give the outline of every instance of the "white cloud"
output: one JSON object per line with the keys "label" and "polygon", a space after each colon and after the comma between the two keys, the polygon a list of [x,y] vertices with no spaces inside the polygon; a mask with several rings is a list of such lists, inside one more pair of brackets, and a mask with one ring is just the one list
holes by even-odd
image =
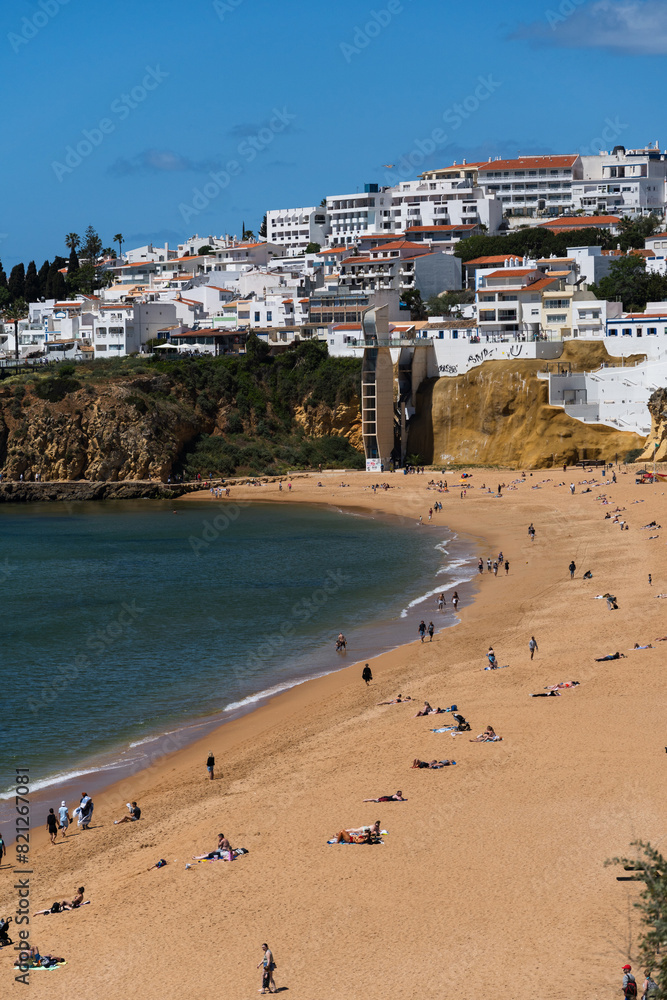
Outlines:
{"label": "white cloud", "polygon": [[556,2],[546,11],[543,19],[523,26],[513,33],[513,38],[562,47],[604,49],[613,52],[637,55],[667,55],[667,3],[663,0],[597,0],[582,6],[574,0],[567,2]]}

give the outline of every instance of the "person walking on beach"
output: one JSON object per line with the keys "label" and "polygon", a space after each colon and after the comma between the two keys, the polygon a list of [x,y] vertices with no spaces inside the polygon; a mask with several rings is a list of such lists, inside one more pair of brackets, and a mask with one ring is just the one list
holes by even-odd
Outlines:
{"label": "person walking on beach", "polygon": [[631,971],[631,964],[625,964],[622,969],[623,973],[622,992],[625,997],[637,997],[637,986],[635,978]]}
{"label": "person walking on beach", "polygon": [[645,979],[642,985],[642,1000],[646,1000],[648,998],[655,997],[658,991],[658,985],[652,978],[650,969],[645,969]]}
{"label": "person walking on beach", "polygon": [[650,572],[648,575],[648,580],[649,586],[652,586],[652,576]]}
{"label": "person walking on beach", "polygon": [[483,575],[484,566],[483,559],[480,557],[478,561],[478,572]]}
{"label": "person walking on beach", "polygon": [[505,570],[507,576],[509,573],[509,561],[507,560],[505,560]]}
{"label": "person walking on beach", "polygon": [[487,558],[487,572],[490,573],[492,569],[492,563],[490,558]]}
{"label": "person walking on beach", "polygon": [[494,576],[497,576],[498,570],[498,562],[496,561],[494,561],[493,566],[493,570]]}
{"label": "person walking on beach", "polygon": [[264,954],[262,960],[258,963],[257,968],[263,967],[262,982],[262,987],[259,992],[263,994],[267,992],[275,993],[276,991],[273,975],[276,965],[271,951],[267,943],[263,943],[262,947]]}
{"label": "person walking on beach", "polygon": [[456,611],[458,606],[459,600],[459,596],[457,591],[455,591],[452,597],[452,603],[455,613]]}
{"label": "person walking on beach", "polygon": [[489,647],[487,654],[487,658],[490,666],[493,670],[496,665],[496,657],[493,648]]}
{"label": "person walking on beach", "polygon": [[432,621],[430,621],[428,627],[428,632],[430,639],[429,641],[432,642],[433,637],[434,633],[434,625]]}
{"label": "person walking on beach", "polygon": [[0,834],[0,866],[2,866],[4,857],[6,856],[6,846],[1,833]]}
{"label": "person walking on beach", "polygon": [[373,680],[371,668],[368,663],[366,663],[363,669],[362,674],[362,680],[366,682],[367,687],[371,681]]}
{"label": "person walking on beach", "polygon": [[59,808],[59,824],[62,832],[62,836],[65,837],[69,825],[70,819],[68,812],[68,808],[65,800],[62,800],[61,805]]}
{"label": "person walking on beach", "polygon": [[528,533],[530,538],[534,543],[535,533],[535,529],[532,523],[531,523],[528,529]]}
{"label": "person walking on beach", "polygon": [[421,621],[418,627],[418,631],[423,644],[426,631],[426,625],[424,620]]}
{"label": "person walking on beach", "polygon": [[575,492],[575,484],[573,483],[571,483],[569,488],[572,496]]}
{"label": "person walking on beach", "polygon": [[53,808],[50,808],[46,823],[46,828],[50,836],[51,844],[55,844],[56,842],[58,826],[57,825],[57,820]]}
{"label": "person walking on beach", "polygon": [[206,766],[210,781],[214,780],[214,774],[215,760],[213,752],[209,752],[206,762]]}
{"label": "person walking on beach", "polygon": [[538,649],[538,645],[536,641],[534,636],[532,636],[529,642],[530,656],[531,660],[533,660],[534,654]]}
{"label": "person walking on beach", "polygon": [[438,609],[441,613],[444,609],[445,603],[445,600],[444,593],[441,593],[438,598],[437,605],[438,603]]}
{"label": "person walking on beach", "polygon": [[574,574],[576,570],[576,566],[574,560],[572,560],[568,567],[570,572],[570,578],[572,579],[574,578]]}

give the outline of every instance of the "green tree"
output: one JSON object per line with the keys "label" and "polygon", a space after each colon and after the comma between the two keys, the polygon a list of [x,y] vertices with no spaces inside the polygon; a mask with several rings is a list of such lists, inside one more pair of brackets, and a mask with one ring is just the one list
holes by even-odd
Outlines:
{"label": "green tree", "polygon": [[619,242],[622,250],[626,251],[630,249],[644,249],[646,239],[658,231],[661,224],[661,219],[657,214],[651,213],[650,215],[636,218],[625,217],[621,219],[619,227],[620,231]]}
{"label": "green tree", "polygon": [[124,236],[120,233],[116,233],[113,238],[113,242],[118,243],[119,248],[118,255],[119,258],[122,259],[122,245],[124,241]]}
{"label": "green tree", "polygon": [[88,294],[92,294],[96,287],[98,287],[98,270],[94,263],[87,260],[74,272],[67,274],[66,283],[66,287],[70,292]]}
{"label": "green tree", "polygon": [[81,256],[89,263],[95,265],[102,251],[102,243],[100,238],[93,226],[89,225],[86,230],[83,244],[81,248]]}
{"label": "green tree", "polygon": [[67,272],[68,276],[78,271],[80,266],[79,261],[75,247],[72,247],[69,259],[67,268]]}
{"label": "green tree", "polygon": [[46,293],[46,285],[50,268],[50,264],[49,259],[45,260],[38,273],[39,293],[39,297],[44,297]]}
{"label": "green tree", "polygon": [[261,224],[258,233],[259,237],[267,238],[267,213],[265,213]]}
{"label": "green tree", "polygon": [[22,298],[18,298],[5,308],[3,315],[5,322],[13,323],[14,327],[15,351],[15,357],[18,361],[19,355],[18,330],[19,322],[28,316],[28,308],[26,303]]}
{"label": "green tree", "polygon": [[401,302],[405,304],[410,310],[411,319],[415,321],[426,319],[427,315],[426,307],[422,300],[420,289],[410,289],[401,294]]}
{"label": "green tree", "polygon": [[71,250],[76,250],[81,242],[80,237],[75,232],[71,232],[66,235],[65,239],[65,243],[67,247]]}
{"label": "green tree", "polygon": [[641,913],[642,931],[639,940],[639,954],[635,959],[641,966],[652,970],[652,976],[658,983],[658,992],[650,995],[657,1000],[667,1000],[667,861],[649,842],[635,841],[630,845],[638,849],[638,856],[633,858],[613,858],[607,864],[622,864],[626,869],[636,872],[638,881],[643,882],[643,888],[634,906]]}
{"label": "green tree", "polygon": [[321,249],[321,244],[314,242],[309,242],[305,250],[305,254],[319,253]]}
{"label": "green tree", "polygon": [[611,264],[610,273],[595,284],[590,289],[599,299],[620,300],[626,312],[639,311],[643,310],[648,299],[648,281],[645,258],[637,255],[631,255],[617,259]]}
{"label": "green tree", "polygon": [[68,295],[68,290],[64,276],[55,261],[50,267],[45,290],[45,298],[50,299],[54,299],[57,301],[62,301],[66,299]]}
{"label": "green tree", "polygon": [[475,294],[470,290],[463,290],[461,291],[449,291],[437,296],[433,296],[427,301],[426,306],[429,316],[442,316],[461,315],[460,304],[475,302]]}
{"label": "green tree", "polygon": [[30,261],[26,272],[25,281],[24,297],[28,303],[37,301],[40,293],[40,286],[35,261]]}
{"label": "green tree", "polygon": [[255,240],[255,236],[254,231],[245,229],[245,226],[242,231],[242,242],[248,241],[250,242]]}
{"label": "green tree", "polygon": [[8,288],[12,301],[24,298],[25,288],[25,269],[23,263],[13,266],[8,282]]}
{"label": "green tree", "polygon": [[206,244],[198,248],[197,255],[210,255],[214,253],[214,248],[210,244]]}

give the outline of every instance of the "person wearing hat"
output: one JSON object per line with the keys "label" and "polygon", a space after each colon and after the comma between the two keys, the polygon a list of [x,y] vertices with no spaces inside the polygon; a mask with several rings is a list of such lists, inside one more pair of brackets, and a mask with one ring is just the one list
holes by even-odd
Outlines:
{"label": "person wearing hat", "polygon": [[65,837],[70,821],[67,804],[65,800],[62,800],[58,811],[59,815],[59,825],[62,832],[62,836]]}
{"label": "person wearing hat", "polygon": [[622,990],[625,997],[637,997],[637,986],[635,978],[632,974],[630,964],[624,965],[622,970],[624,974],[623,979]]}

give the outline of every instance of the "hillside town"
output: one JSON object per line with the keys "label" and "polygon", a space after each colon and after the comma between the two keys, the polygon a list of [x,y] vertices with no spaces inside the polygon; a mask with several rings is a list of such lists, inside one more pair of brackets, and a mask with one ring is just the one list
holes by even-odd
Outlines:
{"label": "hillside town", "polygon": [[[550,401],[580,420],[648,434],[648,397],[667,377],[667,301],[647,301],[643,308],[625,308],[620,296],[601,298],[598,290],[618,262],[631,257],[646,275],[667,276],[667,167],[667,155],[658,145],[635,149],[619,146],[595,156],[547,155],[455,163],[389,187],[367,182],[359,192],[326,196],[319,206],[268,209],[257,237],[243,227],[243,237],[192,234],[176,247],[147,245],[124,249],[118,233],[119,254],[106,249],[93,262],[95,280],[90,292],[24,302],[24,315],[5,313],[0,342],[5,366],[53,361],[112,359],[134,354],[215,355],[243,352],[248,337],[253,333],[276,353],[304,340],[324,340],[333,356],[363,357],[368,346],[388,348],[393,363],[419,371],[421,379],[461,375],[485,361],[543,357]],[[564,340],[603,342],[612,358],[644,357],[629,379],[624,365],[590,373],[548,369],[561,353]],[[510,245],[513,236],[538,228],[562,239],[563,255],[531,256],[510,251],[471,257],[461,249],[474,237],[496,237]],[[629,220],[649,220],[643,246],[622,250],[620,237]],[[72,253],[78,267],[76,234],[70,233]],[[409,420],[412,402],[406,396],[405,419]],[[58,268],[64,279],[73,265]]]}

